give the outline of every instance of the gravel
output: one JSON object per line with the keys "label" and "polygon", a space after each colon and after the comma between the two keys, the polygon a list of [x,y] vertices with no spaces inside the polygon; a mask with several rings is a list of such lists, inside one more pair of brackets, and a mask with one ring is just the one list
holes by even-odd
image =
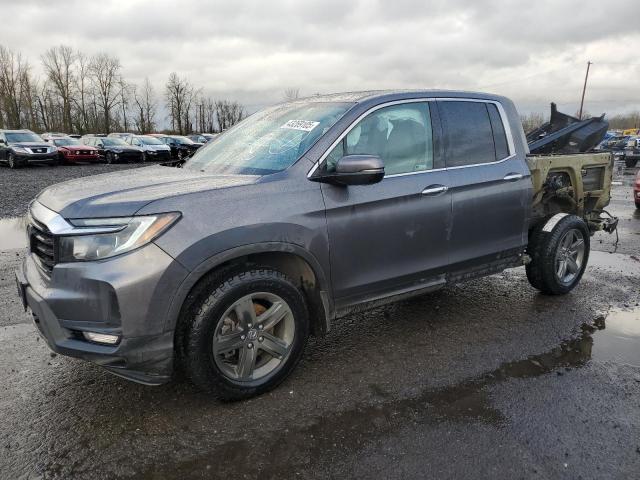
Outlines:
{"label": "gravel", "polygon": [[4,166],[0,166],[0,217],[16,217],[25,214],[29,203],[42,190],[51,185],[71,179],[126,169],[137,168],[149,165],[150,164],[118,164],[114,165],[100,164],[73,165],[53,167],[47,166],[32,166],[27,168],[12,170]]}

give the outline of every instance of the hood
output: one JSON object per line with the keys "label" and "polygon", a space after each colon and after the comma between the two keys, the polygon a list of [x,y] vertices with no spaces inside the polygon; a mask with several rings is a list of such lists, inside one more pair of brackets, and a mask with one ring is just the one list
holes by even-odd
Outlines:
{"label": "hood", "polygon": [[31,148],[53,147],[52,146],[54,145],[44,142],[9,142],[10,147],[11,146],[15,146]]}
{"label": "hood", "polygon": [[124,170],[117,172],[80,178],[54,185],[44,190],[38,195],[37,200],[46,207],[61,214],[64,218],[94,218],[132,215],[152,201],[191,193],[228,188],[255,183],[261,177],[240,175],[215,175],[169,167],[153,166],[148,167]]}
{"label": "hood", "polygon": [[135,146],[127,145],[106,145],[102,148],[107,151],[120,152],[140,152],[144,151],[142,149]]}
{"label": "hood", "polygon": [[82,145],[68,145],[64,146],[60,146],[56,148],[66,150],[73,151],[94,151],[97,149],[96,148],[92,146]]}
{"label": "hood", "polygon": [[141,148],[146,151],[169,151],[170,147],[169,146],[164,144],[160,145],[156,145],[155,144],[151,145],[143,145]]}

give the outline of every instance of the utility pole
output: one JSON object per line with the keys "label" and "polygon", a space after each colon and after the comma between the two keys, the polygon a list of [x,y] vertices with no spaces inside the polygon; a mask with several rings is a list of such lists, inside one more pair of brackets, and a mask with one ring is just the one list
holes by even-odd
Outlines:
{"label": "utility pole", "polygon": [[585,77],[580,106],[579,114],[578,116],[579,120],[582,120],[583,108],[586,89],[590,66],[593,63],[589,61],[587,63],[587,68]]}

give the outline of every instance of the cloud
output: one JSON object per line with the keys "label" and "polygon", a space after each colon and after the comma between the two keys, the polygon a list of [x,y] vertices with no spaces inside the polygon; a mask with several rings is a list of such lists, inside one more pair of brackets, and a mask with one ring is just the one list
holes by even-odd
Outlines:
{"label": "cloud", "polygon": [[544,111],[550,101],[556,101],[569,112],[577,108],[587,60],[594,61],[586,108],[592,112],[640,109],[640,61],[636,60],[640,34],[635,22],[623,20],[625,11],[632,17],[638,6],[634,0],[618,0],[613,15],[611,5],[600,0],[570,1],[461,0],[433,1],[414,0],[374,1],[307,0],[233,1],[104,0],[100,2],[29,0],[20,2],[2,1],[3,23],[0,42],[28,57],[38,72],[40,55],[52,45],[66,44],[90,54],[103,51],[120,57],[126,79],[139,84],[147,75],[160,92],[170,72],[175,71],[212,95],[240,100],[253,109],[281,100],[284,88],[297,86],[303,94],[377,88],[446,88],[493,91],[511,96],[523,111]]}

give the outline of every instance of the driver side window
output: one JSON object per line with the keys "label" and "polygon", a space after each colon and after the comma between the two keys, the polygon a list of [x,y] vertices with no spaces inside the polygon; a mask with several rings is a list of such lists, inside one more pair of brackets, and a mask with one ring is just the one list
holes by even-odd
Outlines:
{"label": "driver side window", "polygon": [[373,112],[359,122],[327,156],[325,168],[327,172],[335,171],[335,167],[339,159],[346,155],[360,154],[377,155],[383,160],[385,167],[385,175],[390,175],[423,171],[433,169],[433,142],[429,104],[425,102],[394,105],[382,108]]}

